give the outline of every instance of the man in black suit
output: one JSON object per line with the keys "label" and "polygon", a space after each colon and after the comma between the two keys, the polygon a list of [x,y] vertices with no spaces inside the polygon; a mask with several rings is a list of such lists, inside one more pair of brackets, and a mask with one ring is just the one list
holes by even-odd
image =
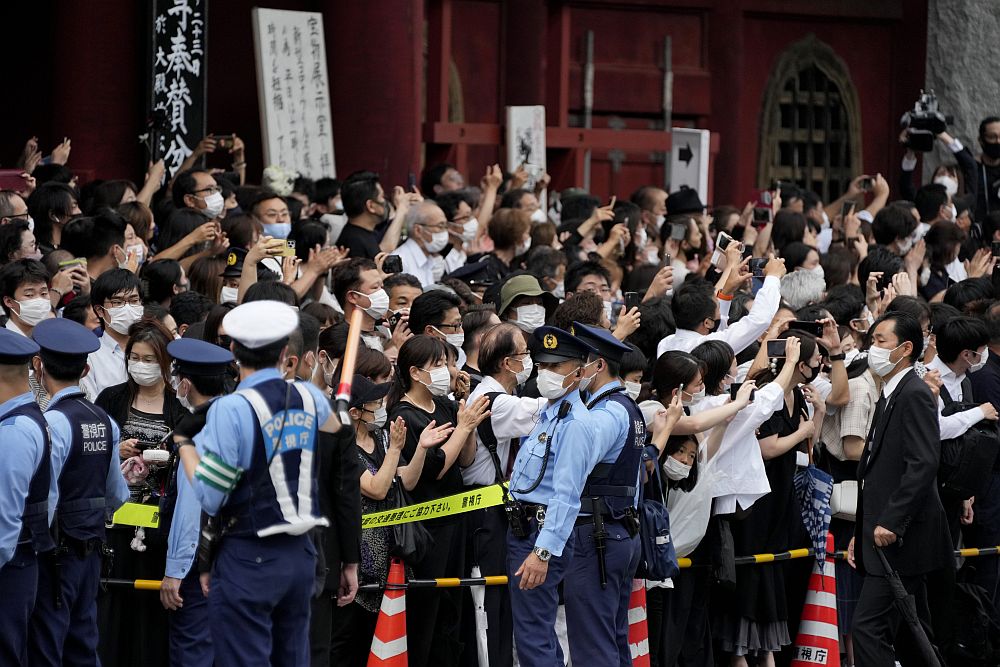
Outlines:
{"label": "man in black suit", "polygon": [[[853,633],[856,667],[894,667],[893,641],[900,619],[884,569],[875,548],[882,548],[891,566],[899,573],[907,590],[921,600],[927,573],[954,566],[946,517],[936,487],[940,448],[937,402],[928,386],[911,369],[922,353],[923,339],[920,324],[911,315],[897,312],[886,315],[876,323],[868,359],[869,368],[884,381],[868,440],[858,468],[859,491],[857,528],[849,549],[849,560],[866,576],[854,616]],[[902,641],[896,643],[900,653],[914,642]]]}

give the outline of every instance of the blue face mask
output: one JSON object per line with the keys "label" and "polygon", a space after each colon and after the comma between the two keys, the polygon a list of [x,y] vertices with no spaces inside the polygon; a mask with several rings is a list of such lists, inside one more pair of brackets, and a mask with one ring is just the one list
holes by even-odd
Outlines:
{"label": "blue face mask", "polygon": [[263,224],[263,234],[274,238],[285,239],[289,234],[291,230],[291,222],[287,223],[283,223]]}

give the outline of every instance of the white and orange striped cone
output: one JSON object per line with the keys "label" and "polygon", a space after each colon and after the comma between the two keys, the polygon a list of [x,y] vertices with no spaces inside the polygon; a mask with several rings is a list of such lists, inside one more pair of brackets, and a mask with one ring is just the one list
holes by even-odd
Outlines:
{"label": "white and orange striped cone", "polygon": [[836,601],[835,566],[832,557],[834,547],[832,534],[828,533],[827,540],[827,557],[824,563],[817,562],[811,575],[807,595],[795,644],[795,650],[791,667],[813,667],[817,665],[828,667],[840,667],[839,636]]}
{"label": "white and orange striped cone", "polygon": [[629,623],[628,637],[633,667],[650,667],[646,603],[646,591],[644,579],[633,579],[632,589],[629,601],[628,619]]}
{"label": "white and orange striped cone", "polygon": [[406,667],[408,663],[407,651],[405,589],[405,574],[403,562],[398,559],[392,559],[385,592],[378,617],[367,666],[372,667]]}

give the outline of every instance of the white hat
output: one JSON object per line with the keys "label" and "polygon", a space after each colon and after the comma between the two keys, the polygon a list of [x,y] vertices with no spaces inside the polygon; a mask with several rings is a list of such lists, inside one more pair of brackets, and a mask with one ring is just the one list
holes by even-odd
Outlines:
{"label": "white hat", "polygon": [[[638,404],[646,425],[648,429],[651,428],[656,415],[661,411],[665,410],[664,406],[659,402],[654,400],[645,400]],[[225,328],[228,334],[228,327]]]}
{"label": "white hat", "polygon": [[285,303],[269,300],[248,302],[238,306],[225,315],[222,323],[227,335],[247,348],[258,349],[286,339],[299,325],[298,311]]}

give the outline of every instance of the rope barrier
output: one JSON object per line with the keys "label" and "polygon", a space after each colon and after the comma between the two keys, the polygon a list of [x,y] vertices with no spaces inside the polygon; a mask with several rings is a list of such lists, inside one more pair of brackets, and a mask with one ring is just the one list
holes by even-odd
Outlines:
{"label": "rope barrier", "polygon": [[[447,588],[483,586],[508,585],[507,575],[491,575],[472,578],[413,579],[406,582],[405,588]],[[734,562],[738,566],[763,564],[810,557],[815,555],[814,548],[802,548],[779,552],[737,557]],[[115,578],[102,578],[101,583],[106,586],[128,587],[137,590],[159,591],[162,581],[140,579],[134,580]],[[954,556],[963,558],[1000,555],[1000,546],[976,548],[965,548],[954,551]],[[678,558],[678,564],[681,569],[696,567],[708,567],[708,564],[695,564],[688,558]],[[359,591],[375,592],[386,589],[385,584],[367,584],[359,587]],[[847,560],[846,550],[827,553],[833,560]]]}

